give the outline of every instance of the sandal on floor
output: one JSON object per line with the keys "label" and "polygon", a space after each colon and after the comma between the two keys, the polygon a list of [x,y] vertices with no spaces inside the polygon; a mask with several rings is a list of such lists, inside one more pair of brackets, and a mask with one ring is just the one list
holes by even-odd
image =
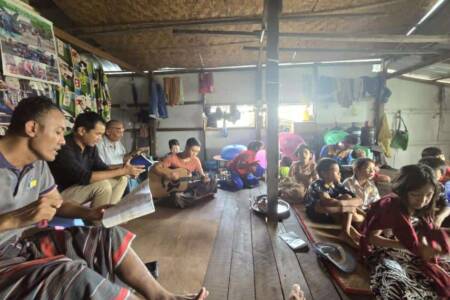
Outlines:
{"label": "sandal on floor", "polygon": [[356,261],[352,254],[347,250],[339,244],[331,243],[316,243],[313,247],[317,255],[325,260],[329,261],[331,263],[343,272],[347,273],[351,273],[355,271],[357,266]]}

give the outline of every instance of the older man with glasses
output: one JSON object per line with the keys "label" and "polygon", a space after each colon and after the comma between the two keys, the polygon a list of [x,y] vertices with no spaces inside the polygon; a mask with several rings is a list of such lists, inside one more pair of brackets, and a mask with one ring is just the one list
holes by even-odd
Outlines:
{"label": "older man with glasses", "polygon": [[105,133],[101,141],[97,145],[98,152],[100,157],[107,166],[112,167],[120,167],[130,159],[134,156],[142,153],[148,151],[148,147],[139,148],[136,150],[128,153],[121,141],[123,137],[125,131],[124,126],[122,122],[118,120],[111,120],[106,123],[106,128]]}

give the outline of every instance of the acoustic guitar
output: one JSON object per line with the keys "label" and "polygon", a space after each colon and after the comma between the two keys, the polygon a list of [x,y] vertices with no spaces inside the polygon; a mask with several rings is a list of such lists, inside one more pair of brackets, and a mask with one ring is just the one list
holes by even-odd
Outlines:
{"label": "acoustic guitar", "polygon": [[197,182],[201,181],[201,176],[192,176],[188,170],[180,168],[170,170],[170,172],[178,173],[180,178],[178,180],[174,181],[169,180],[162,176],[157,175],[153,172],[150,172],[149,177],[149,186],[153,197],[158,198],[163,198],[168,196],[174,192],[182,192],[186,191],[191,183]]}

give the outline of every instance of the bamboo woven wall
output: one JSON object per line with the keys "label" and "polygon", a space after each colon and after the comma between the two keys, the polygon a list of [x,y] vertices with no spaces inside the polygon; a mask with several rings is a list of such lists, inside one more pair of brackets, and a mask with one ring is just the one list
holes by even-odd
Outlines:
{"label": "bamboo woven wall", "polygon": [[[171,28],[112,33],[88,36],[92,31],[112,29],[111,25],[132,24],[146,22],[203,19],[223,17],[236,17],[261,15],[263,11],[263,0],[108,0],[53,0],[56,5],[80,27],[75,28],[77,34],[84,33],[81,37],[92,39],[104,49],[119,58],[144,70],[151,70],[163,67],[200,67],[202,58],[204,67],[212,67],[257,64],[259,52],[242,50],[243,46],[259,46],[258,38],[248,36],[174,35]],[[403,34],[422,17],[434,2],[433,0],[283,0],[283,13],[340,12],[380,12],[384,15],[357,17],[306,19],[291,21],[283,20],[280,25],[280,32],[327,33],[388,34],[394,33]],[[300,52],[295,55],[290,52],[280,52],[280,62],[294,62],[318,60],[328,60],[367,57],[365,53],[330,53]],[[385,45],[340,43],[336,42],[310,41],[289,38],[280,38],[280,47],[346,48],[359,46],[365,48],[377,47],[388,48],[396,48],[395,44]],[[255,24],[233,24],[231,25],[199,25],[186,27],[178,26],[176,28],[249,31],[260,30],[262,26]],[[409,47],[417,49],[418,45]]]}

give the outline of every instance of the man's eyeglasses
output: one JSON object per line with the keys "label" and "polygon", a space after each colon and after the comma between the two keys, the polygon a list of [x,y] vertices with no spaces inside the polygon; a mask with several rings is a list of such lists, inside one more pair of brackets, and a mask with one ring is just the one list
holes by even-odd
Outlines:
{"label": "man's eyeglasses", "polygon": [[125,129],[123,128],[116,127],[112,127],[110,128],[116,130],[121,131],[125,131]]}

